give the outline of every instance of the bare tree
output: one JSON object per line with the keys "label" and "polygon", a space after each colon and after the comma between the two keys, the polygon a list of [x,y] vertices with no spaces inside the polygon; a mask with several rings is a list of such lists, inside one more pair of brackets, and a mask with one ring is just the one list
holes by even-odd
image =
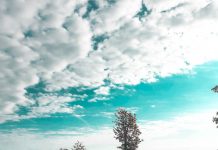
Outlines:
{"label": "bare tree", "polygon": [[135,150],[137,149],[139,144],[142,140],[139,137],[141,133],[136,122],[136,115],[129,112],[124,109],[119,109],[115,114],[116,120],[114,121],[115,125],[115,126],[113,130],[115,135],[115,139],[120,140],[118,141],[122,144],[117,148],[124,150]]}
{"label": "bare tree", "polygon": [[74,145],[72,149],[73,150],[86,150],[85,146],[80,142],[78,140]]}

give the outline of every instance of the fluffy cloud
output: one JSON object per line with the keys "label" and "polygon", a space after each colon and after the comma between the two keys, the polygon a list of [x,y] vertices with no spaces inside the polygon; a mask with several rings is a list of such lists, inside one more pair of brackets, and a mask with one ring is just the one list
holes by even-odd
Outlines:
{"label": "fluffy cloud", "polygon": [[102,87],[104,86],[100,87],[99,89],[95,90],[95,93],[99,95],[108,95],[110,91],[108,90],[110,90],[109,87]]}
{"label": "fluffy cloud", "polygon": [[94,34],[97,34],[110,33],[116,30],[120,30],[118,29],[124,25],[124,24],[129,22],[137,12],[138,11],[140,10],[141,4],[141,0],[135,0],[134,2],[130,0],[120,0],[118,1],[112,5],[108,4],[106,5],[104,5],[94,12],[93,11],[90,15],[91,28],[92,27]]}
{"label": "fluffy cloud", "polygon": [[1,1],[1,15],[0,17],[2,21],[1,26],[0,38],[1,46],[0,60],[1,62],[1,78],[0,83],[3,88],[0,93],[1,101],[0,107],[1,109],[0,115],[13,114],[17,109],[17,105],[28,105],[32,102],[24,96],[26,92],[25,88],[31,85],[38,83],[40,79],[45,80],[51,76],[55,71],[60,71],[73,62],[81,58],[86,57],[91,47],[91,35],[88,22],[84,20],[76,14],[73,11],[77,2],[67,1],[33,1],[35,0],[27,1],[18,0],[16,1]]}
{"label": "fluffy cloud", "polygon": [[[196,65],[209,61],[218,59],[216,39],[218,33],[216,15],[217,17],[217,2],[213,1],[201,0],[191,2],[186,0],[172,1],[144,1],[150,11],[150,13],[138,19],[136,15],[140,10],[142,6],[142,1],[122,0],[113,3],[109,1],[92,1],[49,0],[45,1],[41,0],[18,0],[14,1],[6,0],[2,0],[0,10],[1,25],[0,30],[0,50],[0,84],[2,88],[0,92],[0,112],[1,118],[10,117],[17,111],[18,104],[27,107],[34,104],[38,100],[30,99],[25,97],[26,89],[30,86],[42,81],[46,84],[46,90],[51,92],[70,87],[82,87],[96,88],[96,94],[107,94],[113,85],[135,85],[141,82],[155,82],[157,76],[164,77],[180,73],[185,73]],[[44,105],[39,108],[31,107],[32,111],[40,113],[71,112],[70,108],[67,107],[68,97],[57,109],[56,102],[63,100],[56,97],[50,102],[49,107]],[[93,37],[100,37],[105,34],[107,38],[95,42]],[[92,45],[97,42],[98,46],[95,50]],[[50,101],[43,96],[44,102]],[[110,83],[108,86],[105,81]]]}

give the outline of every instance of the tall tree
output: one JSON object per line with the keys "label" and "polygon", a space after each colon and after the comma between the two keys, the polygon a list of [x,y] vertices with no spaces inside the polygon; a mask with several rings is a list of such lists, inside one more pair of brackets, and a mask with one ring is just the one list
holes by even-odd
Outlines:
{"label": "tall tree", "polygon": [[[217,123],[217,129],[218,127],[218,111],[216,114],[216,117],[213,118],[213,123],[214,121],[216,125]],[[216,93],[218,93],[218,86],[216,86],[210,90],[214,91]]]}
{"label": "tall tree", "polygon": [[118,110],[115,114],[116,120],[115,118],[114,124],[115,122],[115,126],[113,130],[115,135],[115,139],[120,140],[118,141],[122,144],[117,148],[124,150],[135,150],[137,149],[139,144],[142,140],[139,137],[141,133],[136,122],[136,115],[131,113],[124,109],[118,109]]}
{"label": "tall tree", "polygon": [[72,149],[73,150],[86,150],[85,146],[80,142],[78,140],[74,145]]}

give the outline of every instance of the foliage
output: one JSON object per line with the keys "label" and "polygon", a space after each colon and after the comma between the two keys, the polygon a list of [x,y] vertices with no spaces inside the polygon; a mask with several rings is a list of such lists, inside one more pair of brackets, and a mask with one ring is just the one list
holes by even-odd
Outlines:
{"label": "foliage", "polygon": [[218,111],[216,114],[217,116],[213,118],[213,123],[214,121],[216,125],[217,123],[217,129],[218,127]]}
{"label": "foliage", "polygon": [[[214,121],[216,125],[217,123],[217,129],[218,127],[218,111],[216,114],[216,117],[213,118],[213,123]],[[210,90],[214,91],[216,93],[218,93],[218,86],[216,86]]]}
{"label": "foliage", "polygon": [[86,150],[85,146],[80,142],[78,140],[74,145],[72,150]]}
{"label": "foliage", "polygon": [[217,93],[218,93],[218,86],[216,86],[211,89],[211,90]]}
{"label": "foliage", "polygon": [[138,148],[138,144],[142,141],[139,137],[139,136],[141,133],[136,122],[136,115],[129,112],[124,109],[119,109],[115,114],[116,118],[115,122],[114,120],[115,126],[113,130],[115,135],[115,138],[121,142],[121,145],[117,148],[124,150],[135,150]]}
{"label": "foliage", "polygon": [[[85,146],[80,142],[78,140],[74,145],[72,149],[71,150],[86,150]],[[60,148],[60,150],[70,150],[68,149],[64,148]]]}

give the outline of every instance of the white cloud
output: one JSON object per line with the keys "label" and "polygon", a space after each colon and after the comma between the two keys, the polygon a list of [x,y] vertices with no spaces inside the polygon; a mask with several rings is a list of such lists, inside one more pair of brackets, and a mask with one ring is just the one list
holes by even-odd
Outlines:
{"label": "white cloud", "polygon": [[[70,97],[59,96],[45,95],[36,99],[38,105],[31,108],[32,109],[29,115],[32,116],[40,116],[44,114],[49,114],[60,113],[73,113],[74,111],[74,109],[69,107],[68,106],[66,103],[75,100]],[[74,108],[79,108],[77,107],[76,107]]]}
{"label": "white cloud", "polygon": [[99,117],[100,116],[101,117],[110,118],[111,119],[114,115],[116,113],[112,112],[100,112],[102,113],[95,114],[92,116]]}
{"label": "white cloud", "polygon": [[[0,85],[3,87],[0,92],[0,112],[1,118],[6,116],[10,118],[17,109],[17,105],[27,106],[35,102],[24,96],[26,88],[39,82],[40,79],[46,83],[46,89],[49,91],[59,90],[63,88],[84,86],[102,88],[101,86],[106,87],[105,80],[109,81],[113,84],[135,85],[141,82],[155,82],[157,76],[164,77],[180,73],[185,73],[197,65],[213,60],[218,60],[217,46],[216,41],[218,32],[216,15],[217,15],[217,1],[200,0],[191,2],[186,0],[172,1],[144,1],[152,11],[150,15],[140,21],[134,17],[141,7],[141,0],[134,1],[130,0],[120,0],[113,4],[101,1],[97,1],[99,8],[90,12],[89,17],[83,19],[82,17],[86,11],[87,1],[55,0],[56,1],[30,0],[17,1],[1,0],[0,11],[1,24],[0,31],[0,66]],[[97,50],[92,50],[92,36],[97,36],[102,34],[107,34],[108,38],[101,43]],[[64,109],[58,108],[57,112],[60,111],[70,112],[68,108]],[[44,108],[39,109],[44,113]],[[52,102],[52,107],[56,104]]]}
{"label": "white cloud", "polygon": [[[84,107],[80,105],[77,105],[71,106],[66,103],[70,102],[75,101],[75,98],[73,98],[70,96],[66,96],[48,95],[43,95],[35,99],[34,100],[34,105],[33,103],[29,106],[28,107],[29,109],[27,113],[25,114],[20,115],[14,114],[10,114],[2,115],[2,118],[0,118],[0,123],[2,123],[8,120],[18,121],[20,120],[40,117],[48,117],[52,114],[59,113],[67,113],[72,115],[73,116],[78,118],[85,115],[83,113],[78,110],[80,110],[84,109]],[[6,107],[5,109],[11,110],[10,105],[8,105],[9,108]],[[12,104],[11,108],[13,106]]]}
{"label": "white cloud", "polygon": [[98,95],[109,95],[110,89],[109,87],[103,87],[103,86],[95,90],[95,93]]}
{"label": "white cloud", "polygon": [[[217,149],[218,130],[215,125],[212,121],[212,117],[215,113],[213,111],[209,112],[205,112],[193,114],[186,114],[182,116],[169,120],[150,121],[140,122],[140,128],[142,132],[141,138],[145,139],[141,144],[140,142],[139,150],[149,149],[156,150],[185,150],[183,149],[191,150],[196,149],[200,150],[211,149]],[[96,131],[88,129],[82,129],[78,132],[72,131],[62,131],[50,132],[42,134],[38,134],[27,131],[18,130],[11,133],[5,133],[0,135],[0,143],[5,150],[15,149],[20,150],[26,149],[35,150],[41,149],[42,150],[51,150],[58,149],[61,147],[68,148],[72,147],[72,144],[78,140],[84,143],[87,147],[87,149],[102,150],[109,150],[116,149],[119,143],[113,138],[113,132],[111,128],[103,128],[103,129]]]}
{"label": "white cloud", "polygon": [[142,144],[140,149],[167,150],[176,150],[174,149],[181,150],[187,149],[190,150],[197,149],[201,150],[208,149],[217,149],[217,146],[216,139],[218,136],[218,131],[215,125],[212,121],[212,118],[215,113],[212,110],[211,112],[207,112],[192,114],[186,114],[183,116],[178,117],[173,120],[169,121],[158,121],[148,122],[142,127],[144,132],[143,137],[144,141]]}
{"label": "white cloud", "polygon": [[[89,31],[89,26],[88,22],[79,17],[75,14],[73,14],[73,10],[77,2],[69,1],[38,1],[33,0],[29,1],[1,1],[0,16],[1,20],[4,20],[1,23],[0,35],[1,49],[0,57],[1,65],[1,78],[0,83],[3,88],[0,92],[1,102],[0,106],[1,110],[0,114],[2,117],[8,114],[13,114],[17,109],[17,105],[27,105],[31,102],[24,95],[28,86],[33,85],[39,82],[39,78],[45,80],[51,76],[54,71],[60,71],[72,62],[74,62],[78,59],[86,56],[91,46],[91,35]],[[65,24],[64,28],[61,26]]]}
{"label": "white cloud", "polygon": [[126,23],[130,21],[135,14],[140,10],[141,4],[141,0],[135,0],[134,2],[131,0],[119,0],[113,5],[102,5],[105,6],[100,8],[95,12],[91,13],[90,18],[91,25],[94,34],[98,34],[109,33],[119,29],[121,27]]}

